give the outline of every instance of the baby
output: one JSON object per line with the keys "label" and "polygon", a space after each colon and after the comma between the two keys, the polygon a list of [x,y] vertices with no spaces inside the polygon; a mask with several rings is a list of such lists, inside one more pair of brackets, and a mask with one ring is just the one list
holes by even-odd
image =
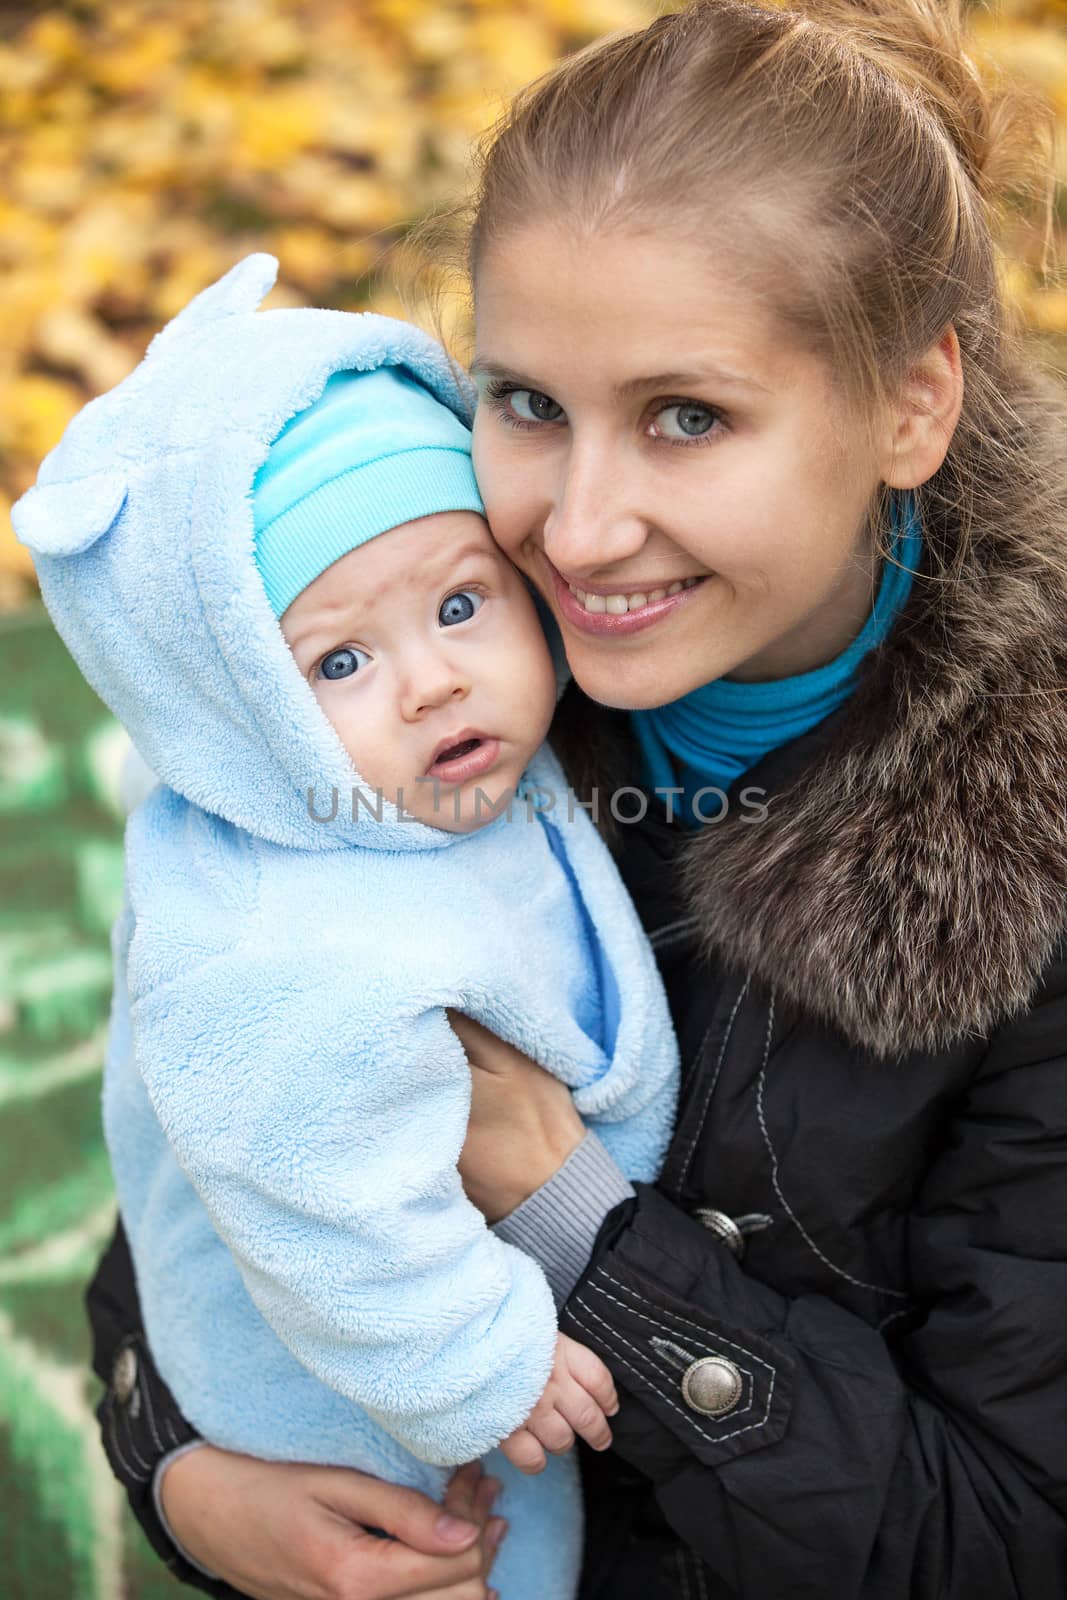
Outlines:
{"label": "baby", "polygon": [[557,1334],[553,1296],[539,1265],[492,1231],[464,1194],[457,1170],[469,1109],[470,1068],[446,1012],[466,1013],[565,1081],[588,1124],[584,1160],[602,1144],[630,1179],[655,1177],[673,1120],[678,1058],[655,962],[608,854],[544,742],[556,695],[555,671],[525,582],[491,543],[470,465],[467,395],[433,341],[389,319],[315,310],[256,311],[277,263],[253,256],[196,299],[157,338],[132,376],[77,417],[14,513],[59,632],[161,781],[129,819],[126,904],[113,933],[116,983],[105,1083],[105,1126],[149,1339],[178,1404],[206,1439],[260,1456],[350,1465],[440,1496],[451,1466],[492,1452],[512,1529],[493,1574],[504,1600],[569,1600],[577,1586],[582,1521],[574,1459],[557,1455],[538,1477],[510,1465],[524,1430],[550,1438],[553,1408],[571,1422],[591,1394],[602,1442],[613,1386],[597,1356]]}

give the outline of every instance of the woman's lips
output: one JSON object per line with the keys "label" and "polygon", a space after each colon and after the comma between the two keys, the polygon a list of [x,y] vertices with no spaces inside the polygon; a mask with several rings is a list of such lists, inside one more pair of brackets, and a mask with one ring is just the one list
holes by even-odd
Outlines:
{"label": "woman's lips", "polygon": [[500,752],[499,740],[492,738],[482,738],[476,743],[474,748],[450,759],[438,758],[427,768],[427,775],[448,783],[460,783],[484,774],[496,763]]}
{"label": "woman's lips", "polygon": [[632,634],[655,624],[685,602],[701,588],[706,578],[702,578],[689,588],[648,603],[638,609],[619,614],[589,612],[571,591],[569,584],[545,556],[551,575],[559,610],[566,621],[582,632],[606,636],[618,636]]}

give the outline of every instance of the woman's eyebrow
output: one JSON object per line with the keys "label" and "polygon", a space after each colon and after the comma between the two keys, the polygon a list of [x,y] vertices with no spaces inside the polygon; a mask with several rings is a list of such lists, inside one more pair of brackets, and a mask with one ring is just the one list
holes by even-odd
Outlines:
{"label": "woman's eyebrow", "polygon": [[770,392],[767,386],[750,376],[713,363],[707,363],[700,367],[685,371],[668,371],[629,379],[615,386],[615,392],[622,397],[648,389],[680,389],[692,385],[702,386],[708,382],[764,392]]}
{"label": "woman's eyebrow", "polygon": [[[626,398],[636,392],[660,389],[677,389],[693,385],[700,386],[710,382],[769,393],[770,388],[753,377],[713,363],[686,371],[669,371],[631,378],[614,385],[614,393],[621,398]],[[480,356],[472,362],[470,369],[472,376],[501,381],[516,387],[541,392],[538,381]],[[551,394],[552,389],[542,391]]]}
{"label": "woman's eyebrow", "polygon": [[534,381],[526,378],[515,370],[503,366],[486,358],[476,357],[472,362],[469,369],[472,376],[476,378],[481,377],[513,383],[518,387],[536,389]]}

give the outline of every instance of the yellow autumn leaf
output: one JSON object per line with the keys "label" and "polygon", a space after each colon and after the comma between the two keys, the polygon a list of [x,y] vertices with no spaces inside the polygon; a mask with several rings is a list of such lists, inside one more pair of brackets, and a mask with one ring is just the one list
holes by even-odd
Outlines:
{"label": "yellow autumn leaf", "polygon": [[1067,335],[1067,289],[1055,289],[1036,292],[1029,296],[1026,307],[1028,323],[1035,331]]}
{"label": "yellow autumn leaf", "polygon": [[160,21],[153,23],[143,20],[131,33],[128,39],[110,49],[94,54],[89,66],[89,75],[93,82],[117,95],[158,91],[165,77],[182,51],[185,41],[182,32],[170,22]]}
{"label": "yellow autumn leaf", "polygon": [[11,447],[16,453],[31,461],[38,461],[57,443],[70,419],[80,409],[85,397],[72,383],[44,374],[26,373],[17,376],[4,386],[4,404],[10,408],[6,432],[10,429]]}
{"label": "yellow autumn leaf", "polygon": [[198,293],[221,275],[243,251],[235,252],[222,241],[212,242],[192,248],[175,261],[152,288],[150,296],[150,309],[154,321],[162,322],[170,319]]}
{"label": "yellow autumn leaf", "polygon": [[552,31],[544,20],[512,11],[508,13],[489,13],[476,18],[471,25],[468,49],[481,58],[482,67],[489,81],[500,91],[515,88],[549,70],[556,57],[556,41]]}
{"label": "yellow autumn leaf", "polygon": [[243,95],[236,102],[237,128],[229,156],[239,166],[271,170],[316,144],[321,136],[324,124],[324,109],[320,97],[307,88],[287,90],[276,88],[272,92]]}
{"label": "yellow autumn leaf", "polygon": [[281,276],[292,279],[309,290],[314,290],[332,282],[346,270],[341,264],[342,252],[336,236],[324,229],[313,225],[295,225],[275,230],[270,239],[270,249],[279,259]]}
{"label": "yellow autumn leaf", "polygon": [[[12,499],[0,490],[0,575],[5,571],[26,579],[34,577],[33,563],[28,549],[17,541],[10,515]],[[0,610],[5,608],[0,604]]]}
{"label": "yellow autumn leaf", "polygon": [[72,19],[55,10],[49,10],[29,23],[26,29],[25,42],[29,50],[36,53],[49,63],[69,67],[77,63],[84,48],[82,35]]}

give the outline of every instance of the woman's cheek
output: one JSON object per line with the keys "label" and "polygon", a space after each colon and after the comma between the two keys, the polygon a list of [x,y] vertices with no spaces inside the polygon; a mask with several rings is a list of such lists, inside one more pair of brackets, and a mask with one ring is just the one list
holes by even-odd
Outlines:
{"label": "woman's cheek", "polygon": [[518,530],[516,513],[522,497],[516,495],[517,473],[508,472],[500,450],[494,447],[489,431],[491,423],[479,424],[480,413],[476,412],[472,448],[472,461],[492,537],[500,549],[513,560],[521,534]]}

